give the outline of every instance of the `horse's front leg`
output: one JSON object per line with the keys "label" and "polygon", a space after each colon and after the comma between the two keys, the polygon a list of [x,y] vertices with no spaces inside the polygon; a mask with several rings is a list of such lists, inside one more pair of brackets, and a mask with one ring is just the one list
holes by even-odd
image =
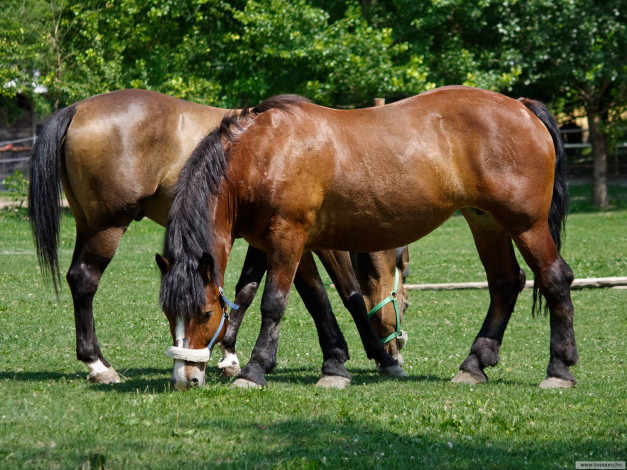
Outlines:
{"label": "horse's front leg", "polygon": [[239,280],[236,286],[236,295],[234,300],[235,304],[239,305],[239,309],[235,310],[231,310],[229,317],[229,325],[226,334],[219,345],[223,355],[222,359],[217,364],[218,369],[226,376],[235,376],[240,370],[240,365],[236,354],[235,347],[238,331],[244,316],[248,308],[252,302],[258,290],[259,286],[267,267],[266,257],[265,253],[251,246],[249,246]]}
{"label": "horse's front leg", "polygon": [[344,388],[350,384],[352,378],[343,364],[349,359],[348,347],[332,310],[330,301],[311,252],[305,252],[300,262],[294,282],[296,288],[302,299],[316,326],[320,346],[323,354],[322,377],[316,385],[327,388]]}
{"label": "horse's front leg", "polygon": [[[232,385],[236,387],[263,387],[268,386],[264,374],[272,371],[276,365],[280,322],[286,308],[292,283],[302,254],[307,233],[289,226],[286,230],[274,229],[275,233],[282,234],[280,241],[269,249],[267,253],[268,267],[266,282],[261,303],[261,329],[248,364],[238,373],[238,378]],[[298,233],[303,234],[299,238]]]}

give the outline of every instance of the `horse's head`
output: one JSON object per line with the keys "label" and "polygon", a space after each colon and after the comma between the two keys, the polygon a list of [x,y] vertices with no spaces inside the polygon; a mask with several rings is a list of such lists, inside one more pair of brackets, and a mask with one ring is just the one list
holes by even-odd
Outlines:
{"label": "horse's head", "polygon": [[[370,268],[359,269],[360,283],[366,304],[375,329],[382,342],[387,353],[395,359],[399,365],[403,366],[403,358],[400,352],[407,340],[407,333],[401,329],[401,325],[404,311],[409,304],[408,293],[403,284],[403,274],[407,268],[409,260],[408,256],[397,257],[394,249],[379,252],[359,254],[357,258],[357,267],[361,262]],[[362,277],[364,273],[369,273],[367,278]]]}
{"label": "horse's head", "polygon": [[172,260],[156,255],[156,261],[162,273],[161,294],[161,304],[165,315],[168,320],[174,344],[165,353],[174,359],[174,367],[171,381],[176,390],[185,390],[188,386],[203,385],[205,381],[205,367],[214,345],[222,340],[228,326],[227,304],[232,305],[224,296],[213,274],[213,258],[205,252],[198,263],[178,260]]}

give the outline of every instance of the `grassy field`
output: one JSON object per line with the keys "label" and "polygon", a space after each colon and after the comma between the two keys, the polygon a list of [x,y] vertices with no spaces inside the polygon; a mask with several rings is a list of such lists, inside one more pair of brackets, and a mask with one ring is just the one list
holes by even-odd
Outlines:
{"label": "grassy field", "polygon": [[[531,316],[531,292],[523,291],[506,334],[498,367],[487,371],[491,383],[479,386],[461,386],[448,383],[466,354],[483,320],[488,302],[486,291],[412,292],[404,326],[410,337],[404,353],[407,380],[392,380],[379,377],[363,352],[354,325],[332,288],[328,291],[352,355],[347,365],[354,383],[345,391],[314,389],[322,360],[313,325],[296,293],[292,296],[282,326],[277,370],[269,376],[267,390],[235,390],[214,370],[219,354],[210,361],[206,387],[183,393],[169,391],[172,362],[163,353],[171,341],[166,321],[158,306],[159,276],[153,254],[161,248],[163,230],[149,221],[133,224],[102,281],[95,303],[97,330],[106,357],[123,376],[123,384],[99,386],[86,382],[87,368],[75,359],[74,322],[69,291],[65,285],[57,302],[51,288],[42,282],[24,212],[0,211],[0,468],[151,468],[388,468],[575,468],[576,460],[627,461],[627,344],[627,290],[574,290],[575,328],[581,359],[573,371],[580,384],[571,390],[538,390],[548,361],[549,318]],[[584,199],[569,218],[564,254],[577,277],[627,276],[627,213],[623,191],[614,201],[618,208],[604,213],[591,212]],[[455,216],[440,229],[411,246],[411,283],[477,281],[485,278],[463,218]],[[238,343],[241,360],[246,363],[260,326],[258,298],[244,321]],[[72,215],[63,216],[60,253],[62,272],[67,270],[74,240]],[[238,241],[227,272],[226,291],[232,295],[246,247]]]}

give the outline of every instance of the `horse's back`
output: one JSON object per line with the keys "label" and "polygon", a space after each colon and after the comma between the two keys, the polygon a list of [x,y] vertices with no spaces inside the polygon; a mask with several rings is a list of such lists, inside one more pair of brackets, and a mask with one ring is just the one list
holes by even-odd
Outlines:
{"label": "horse's back", "polygon": [[121,90],[92,97],[78,103],[76,113],[66,135],[65,145],[64,188],[73,211],[82,211],[88,224],[96,226],[109,223],[106,219],[124,213],[148,217],[164,225],[171,196],[171,191],[185,162],[195,146],[223,117],[225,110],[200,105],[146,90]]}

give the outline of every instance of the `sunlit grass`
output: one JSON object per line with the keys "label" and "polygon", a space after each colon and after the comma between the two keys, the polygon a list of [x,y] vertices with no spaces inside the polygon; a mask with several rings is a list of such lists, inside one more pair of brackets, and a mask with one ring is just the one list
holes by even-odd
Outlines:
{"label": "sunlit grass", "polygon": [[[158,306],[159,276],[153,254],[161,249],[163,229],[150,222],[133,223],[103,278],[95,303],[97,331],[104,353],[124,378],[116,386],[88,384],[86,367],[75,359],[74,319],[69,291],[65,285],[57,302],[51,288],[41,280],[25,214],[1,212],[0,220],[0,468],[164,468],[532,468],[574,468],[576,460],[625,460],[627,453],[626,366],[627,290],[586,290],[572,292],[576,310],[575,327],[581,359],[573,371],[580,383],[574,390],[538,390],[537,385],[544,377],[549,355],[549,318],[531,316],[531,292],[521,294],[503,343],[500,365],[487,371],[491,383],[480,386],[456,386],[449,383],[469,349],[488,308],[486,291],[412,292],[404,326],[411,336],[404,352],[407,380],[380,378],[363,352],[354,324],[332,288],[328,293],[352,354],[347,366],[354,383],[344,391],[314,389],[322,360],[313,324],[294,291],[282,325],[277,369],[268,376],[269,388],[259,391],[234,390],[215,370],[216,356],[210,360],[207,387],[183,393],[169,391],[171,361],[163,353],[171,341],[166,321]],[[578,277],[618,276],[627,274],[626,210],[603,213],[575,213],[570,216],[564,255]],[[463,217],[455,217],[437,231],[411,246],[411,283],[481,281],[484,275]],[[257,298],[243,323],[238,341],[241,361],[247,361],[259,330],[259,302]],[[66,272],[73,247],[72,216],[64,215],[60,251],[62,272]],[[247,246],[238,241],[227,270],[226,291],[232,295]]]}

